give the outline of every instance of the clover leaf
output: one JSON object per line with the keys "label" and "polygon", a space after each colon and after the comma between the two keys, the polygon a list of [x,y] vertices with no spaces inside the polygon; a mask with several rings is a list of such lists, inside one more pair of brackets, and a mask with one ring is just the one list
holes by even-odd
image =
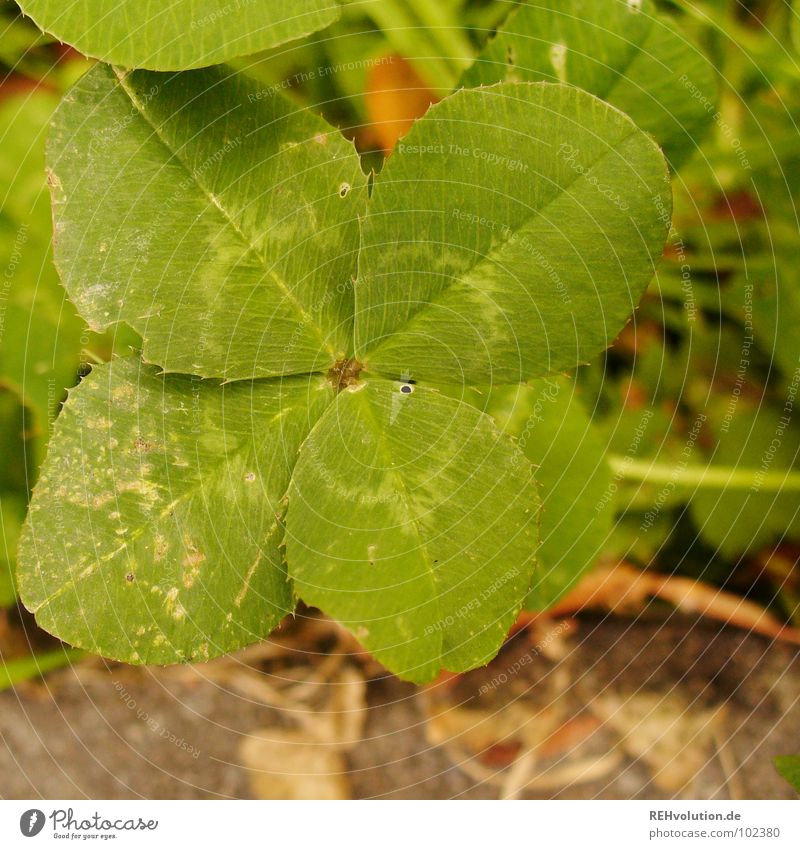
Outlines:
{"label": "clover leaf", "polygon": [[55,261],[81,314],[97,329],[126,321],[143,335],[143,354],[98,367],[72,392],[57,425],[22,535],[18,581],[21,597],[43,626],[72,644],[130,662],[166,663],[210,658],[266,637],[299,598],[337,618],[394,673],[417,682],[484,664],[495,654],[532,587],[542,590],[532,603],[555,599],[586,566],[587,548],[574,570],[549,565],[542,581],[536,558],[540,514],[536,464],[545,457],[500,430],[491,417],[455,394],[471,384],[517,383],[572,367],[603,350],[629,318],[660,254],[669,224],[670,197],[666,163],[655,143],[622,112],[576,87],[544,83],[507,83],[454,94],[428,112],[374,182],[371,197],[354,148],[323,121],[226,67],[170,75],[96,67],[67,96],[55,118],[49,153],[56,233]]}

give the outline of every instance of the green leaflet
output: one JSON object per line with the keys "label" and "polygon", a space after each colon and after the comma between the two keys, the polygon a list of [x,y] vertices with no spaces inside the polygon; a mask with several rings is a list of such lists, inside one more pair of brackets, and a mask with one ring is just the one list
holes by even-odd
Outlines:
{"label": "green leaflet", "polygon": [[465,72],[461,84],[470,87],[502,81],[568,82],[602,98],[628,114],[641,128],[654,135],[674,169],[693,153],[715,110],[716,82],[713,67],[700,50],[664,17],[658,15],[651,0],[530,0],[511,13],[470,69]]}
{"label": "green leaflet", "polygon": [[409,396],[400,391],[404,384],[371,378],[340,393],[305,442],[291,484],[286,529],[288,566],[299,596],[343,622],[372,653],[399,676],[418,683],[432,679],[442,667],[460,672],[486,663],[495,655],[518,612],[533,575],[538,504],[532,466],[508,437],[497,432],[489,418],[470,406],[420,386]]}
{"label": "green leaflet", "polygon": [[384,375],[462,384],[514,383],[574,367],[604,349],[627,321],[651,277],[665,241],[672,203],[665,161],[655,144],[623,114],[575,87],[521,82],[460,91],[433,107],[401,143],[376,182],[362,236],[357,293],[356,352],[367,369]]}
{"label": "green leaflet", "polygon": [[143,357],[168,371],[237,379],[325,370],[349,351],[352,316],[352,285],[358,242],[358,222],[366,197],[366,182],[353,146],[321,119],[297,109],[284,97],[224,68],[165,75],[140,71],[127,74],[98,65],[69,92],[56,115],[49,150],[56,235],[56,261],[68,292],[92,327],[99,330],[119,321],[127,322],[144,337]]}
{"label": "green leaflet", "polygon": [[118,65],[156,70],[178,70],[218,64],[234,57],[251,54],[309,34],[327,26],[339,17],[340,9],[335,0],[211,0],[72,0],[66,3],[55,0],[21,0],[20,7],[43,30],[68,43],[84,54]]}
{"label": "green leaflet", "polygon": [[536,554],[540,568],[526,601],[526,608],[533,610],[546,610],[557,602],[594,565],[611,531],[613,512],[609,503],[611,472],[606,462],[604,445],[576,392],[574,381],[564,377],[541,379],[530,386],[506,387],[492,393],[487,410],[504,430],[516,438],[525,455],[535,467],[542,503],[540,526],[541,543]]}
{"label": "green leaflet", "polygon": [[70,644],[124,661],[161,663],[207,659],[266,637],[292,607],[292,596],[279,548],[285,495],[299,445],[330,399],[331,388],[319,377],[223,386],[191,378],[158,376],[154,369],[130,358],[95,368],[73,392],[61,414],[20,541],[18,587],[21,598],[42,626]]}

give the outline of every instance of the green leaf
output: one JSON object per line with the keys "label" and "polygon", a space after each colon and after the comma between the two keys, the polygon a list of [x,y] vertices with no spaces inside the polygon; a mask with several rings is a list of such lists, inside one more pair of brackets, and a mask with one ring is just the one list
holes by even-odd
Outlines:
{"label": "green leaf", "polygon": [[402,678],[418,682],[430,681],[442,667],[458,672],[487,663],[497,652],[520,608],[533,578],[538,500],[531,464],[509,438],[497,432],[489,418],[471,406],[419,386],[410,395],[403,394],[403,384],[370,378],[341,392],[305,441],[291,484],[286,529],[289,570],[299,596],[342,622],[380,661]]}
{"label": "green leaf", "polygon": [[612,478],[605,457],[603,441],[595,430],[575,389],[574,381],[566,378],[547,378],[526,386],[504,388],[493,394],[487,409],[503,429],[516,438],[525,455],[535,467],[542,503],[540,526],[541,544],[537,552],[540,569],[526,602],[526,608],[545,611],[567,593],[596,561],[611,531],[614,510],[610,500]]}
{"label": "green leaf", "polygon": [[773,761],[778,772],[799,794],[800,792],[800,756],[795,755],[793,756],[779,756],[774,758]]}
{"label": "green leaf", "polygon": [[27,492],[30,474],[29,459],[25,444],[26,412],[17,393],[0,387],[0,609],[14,603],[16,596],[14,569],[18,537],[27,506]]}
{"label": "green leaf", "polygon": [[0,187],[3,201],[0,215],[12,225],[26,224],[38,236],[49,235],[50,223],[50,207],[44,171],[44,143],[46,127],[59,101],[58,96],[44,89],[37,90],[4,98],[0,104],[0,138],[4,155],[0,160]]}
{"label": "green leaf", "polygon": [[677,167],[692,154],[716,110],[716,82],[713,67],[697,47],[666,18],[657,14],[651,0],[537,0],[525,3],[512,13],[461,80],[468,87],[503,81],[567,82],[598,96],[623,111],[659,142],[673,167]]}
{"label": "green leaf", "polygon": [[0,492],[0,608],[7,607],[13,604],[16,598],[16,590],[14,576],[16,550],[20,529],[26,512],[27,502],[23,494],[11,492]]}
{"label": "green leaf", "polygon": [[85,326],[67,299],[52,263],[50,244],[52,236],[50,207],[44,171],[44,130],[57,103],[57,97],[41,89],[26,95],[5,99],[0,105],[0,144],[4,153],[0,160],[0,196],[3,200],[0,216],[0,278],[3,284],[2,311],[0,315],[0,380],[20,393],[34,417],[28,429],[36,428],[42,438],[33,443],[38,459],[42,460],[49,423],[67,388],[76,381]]}
{"label": "green leaf", "polygon": [[131,663],[163,663],[207,659],[266,637],[292,606],[292,596],[279,547],[285,494],[300,443],[330,400],[332,390],[320,376],[261,383],[218,384],[184,377],[164,377],[132,358],[95,368],[72,393],[58,421],[20,543],[18,577],[19,595],[42,627],[73,645]]}
{"label": "green leaf", "polygon": [[19,393],[0,385],[0,492],[15,492],[25,495],[30,483],[30,470],[25,451],[27,412],[24,408]]}
{"label": "green leaf", "polygon": [[69,92],[57,113],[49,150],[57,240],[56,261],[69,294],[94,329],[101,329],[125,320],[144,337],[143,358],[171,371],[234,379],[309,372],[328,368],[347,353],[352,333],[352,280],[358,243],[358,219],[366,199],[366,183],[354,147],[320,118],[297,109],[281,96],[223,68],[166,75],[145,72],[124,73],[98,65]]}
{"label": "green leaf", "polygon": [[3,36],[0,40],[0,62],[8,68],[13,68],[15,74],[23,75],[33,79],[39,79],[53,69],[52,57],[47,55],[46,51],[38,49],[52,42],[52,39],[42,35],[33,24],[21,15],[14,0],[0,0],[0,24]]}
{"label": "green leaf", "polygon": [[671,203],[666,164],[657,146],[622,113],[575,87],[522,82],[461,91],[432,107],[410,132],[377,179],[363,231],[357,292],[356,351],[367,369],[383,375],[462,384],[514,383],[575,367],[605,348],[628,320],[651,276],[667,235]]}
{"label": "green leaf", "polygon": [[270,0],[266,3],[255,0],[90,0],[79,0],[66,4],[57,0],[21,0],[20,7],[42,29],[87,55],[124,66],[166,71],[202,67],[220,63],[237,56],[248,55],[309,34],[327,26],[340,16],[340,8],[334,0]]}

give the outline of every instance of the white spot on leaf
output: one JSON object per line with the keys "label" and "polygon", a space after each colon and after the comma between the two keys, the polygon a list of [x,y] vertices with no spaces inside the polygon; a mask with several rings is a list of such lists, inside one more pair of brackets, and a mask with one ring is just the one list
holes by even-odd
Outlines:
{"label": "white spot on leaf", "polygon": [[566,68],[567,46],[561,43],[553,43],[550,48],[550,61],[557,77],[562,82],[566,80]]}

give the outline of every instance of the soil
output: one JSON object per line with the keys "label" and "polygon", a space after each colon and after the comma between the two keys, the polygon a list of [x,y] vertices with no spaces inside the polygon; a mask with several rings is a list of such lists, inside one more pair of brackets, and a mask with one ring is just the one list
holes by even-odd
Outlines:
{"label": "soil", "polygon": [[[344,751],[346,793],[354,798],[709,798],[796,798],[776,772],[770,758],[797,752],[800,723],[800,653],[797,647],[674,614],[656,622],[613,618],[543,623],[514,636],[491,666],[456,678],[445,678],[423,691],[380,674],[374,664],[349,654],[341,659],[347,667],[367,676],[365,721],[358,742]],[[268,695],[292,679],[293,665],[308,664],[307,658],[275,665],[235,660],[226,667],[130,668],[92,658],[0,695],[0,796],[7,799],[252,798],[256,786],[252,766],[243,759],[243,745],[257,732],[282,733],[294,724],[293,708]],[[321,653],[313,663],[330,661]]]}

